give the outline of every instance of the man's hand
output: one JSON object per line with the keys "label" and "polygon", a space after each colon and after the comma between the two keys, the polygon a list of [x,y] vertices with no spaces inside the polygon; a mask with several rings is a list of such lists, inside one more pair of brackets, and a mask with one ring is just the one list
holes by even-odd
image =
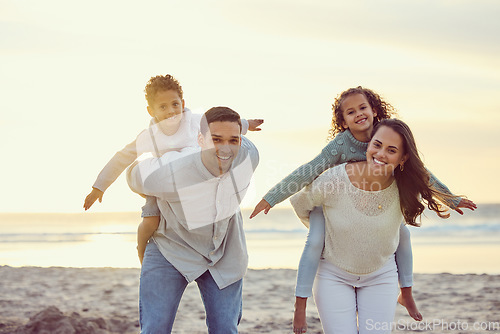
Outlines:
{"label": "man's hand", "polygon": [[264,120],[262,119],[250,119],[248,120],[249,126],[248,130],[251,131],[261,131],[262,129],[258,127],[264,123]]}
{"label": "man's hand", "polygon": [[264,214],[267,214],[271,208],[271,206],[266,200],[262,199],[256,206],[254,210],[250,216],[250,219],[254,217],[259,213],[264,210]]}
{"label": "man's hand", "polygon": [[90,194],[89,193],[85,199],[84,206],[83,206],[85,210],[88,210],[94,203],[97,199],[98,199],[100,203],[102,202],[102,198],[104,193],[100,190],[96,188],[92,188],[92,190]]}
{"label": "man's hand", "polygon": [[472,201],[464,198],[463,197],[457,206],[454,210],[460,214],[462,215],[464,214],[462,210],[458,208],[464,208],[469,209],[473,211],[476,209],[477,209],[477,205]]}

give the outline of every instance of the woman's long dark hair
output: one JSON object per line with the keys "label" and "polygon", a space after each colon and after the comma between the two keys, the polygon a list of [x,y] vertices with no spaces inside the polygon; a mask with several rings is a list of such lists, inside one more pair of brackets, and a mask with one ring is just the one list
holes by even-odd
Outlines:
{"label": "woman's long dark hair", "polygon": [[398,186],[401,208],[405,221],[409,224],[415,226],[421,226],[416,220],[423,212],[425,208],[424,203],[431,210],[436,212],[439,217],[444,218],[448,218],[447,207],[443,206],[442,203],[449,203],[452,196],[441,192],[430,185],[430,175],[419,156],[415,141],[412,133],[409,127],[403,121],[396,119],[382,119],[374,128],[372,136],[382,127],[385,126],[390,128],[402,136],[404,153],[408,155],[408,158],[404,165],[403,171],[399,167],[394,170],[394,175]]}

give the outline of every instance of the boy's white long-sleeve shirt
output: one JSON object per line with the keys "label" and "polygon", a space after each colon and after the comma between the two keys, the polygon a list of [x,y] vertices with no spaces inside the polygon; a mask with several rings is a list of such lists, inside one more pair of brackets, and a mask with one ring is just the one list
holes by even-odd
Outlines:
{"label": "boy's white long-sleeve shirt", "polygon": [[[198,147],[197,137],[199,132],[202,115],[193,113],[185,107],[180,126],[177,132],[170,136],[163,133],[159,127],[158,123],[152,118],[149,127],[141,132],[136,139],[115,154],[101,171],[92,187],[98,189],[103,192],[118,178],[121,173],[139,157],[144,154],[150,153],[157,158],[168,152],[173,151],[179,151],[188,147]],[[242,119],[242,134],[246,133],[249,126],[247,121]]]}

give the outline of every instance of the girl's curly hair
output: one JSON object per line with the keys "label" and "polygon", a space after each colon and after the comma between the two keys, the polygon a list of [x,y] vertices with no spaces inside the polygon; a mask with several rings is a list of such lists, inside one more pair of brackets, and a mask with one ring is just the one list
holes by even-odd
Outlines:
{"label": "girl's curly hair", "polygon": [[178,81],[171,75],[168,74],[164,76],[160,75],[153,77],[151,77],[145,87],[145,97],[148,103],[148,105],[152,106],[157,93],[160,91],[172,90],[176,91],[181,99],[183,99],[183,93],[182,88]]}
{"label": "girl's curly hair", "polygon": [[339,94],[332,105],[333,114],[332,118],[331,127],[329,131],[328,140],[332,140],[337,134],[346,130],[343,126],[344,120],[343,115],[342,104],[345,99],[351,95],[360,94],[364,95],[368,101],[371,107],[377,114],[374,120],[374,126],[381,120],[390,118],[397,114],[395,108],[390,104],[382,100],[382,98],[376,93],[370,89],[359,86],[358,87],[349,89]]}

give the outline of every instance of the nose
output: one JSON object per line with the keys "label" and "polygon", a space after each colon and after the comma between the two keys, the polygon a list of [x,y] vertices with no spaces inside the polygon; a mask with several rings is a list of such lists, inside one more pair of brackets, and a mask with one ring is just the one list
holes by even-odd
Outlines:
{"label": "nose", "polygon": [[375,156],[376,159],[380,160],[384,160],[386,157],[385,152],[383,151],[379,151]]}
{"label": "nose", "polygon": [[217,147],[217,151],[225,153],[232,151],[230,149],[230,146],[227,144],[220,144],[215,147]]}

